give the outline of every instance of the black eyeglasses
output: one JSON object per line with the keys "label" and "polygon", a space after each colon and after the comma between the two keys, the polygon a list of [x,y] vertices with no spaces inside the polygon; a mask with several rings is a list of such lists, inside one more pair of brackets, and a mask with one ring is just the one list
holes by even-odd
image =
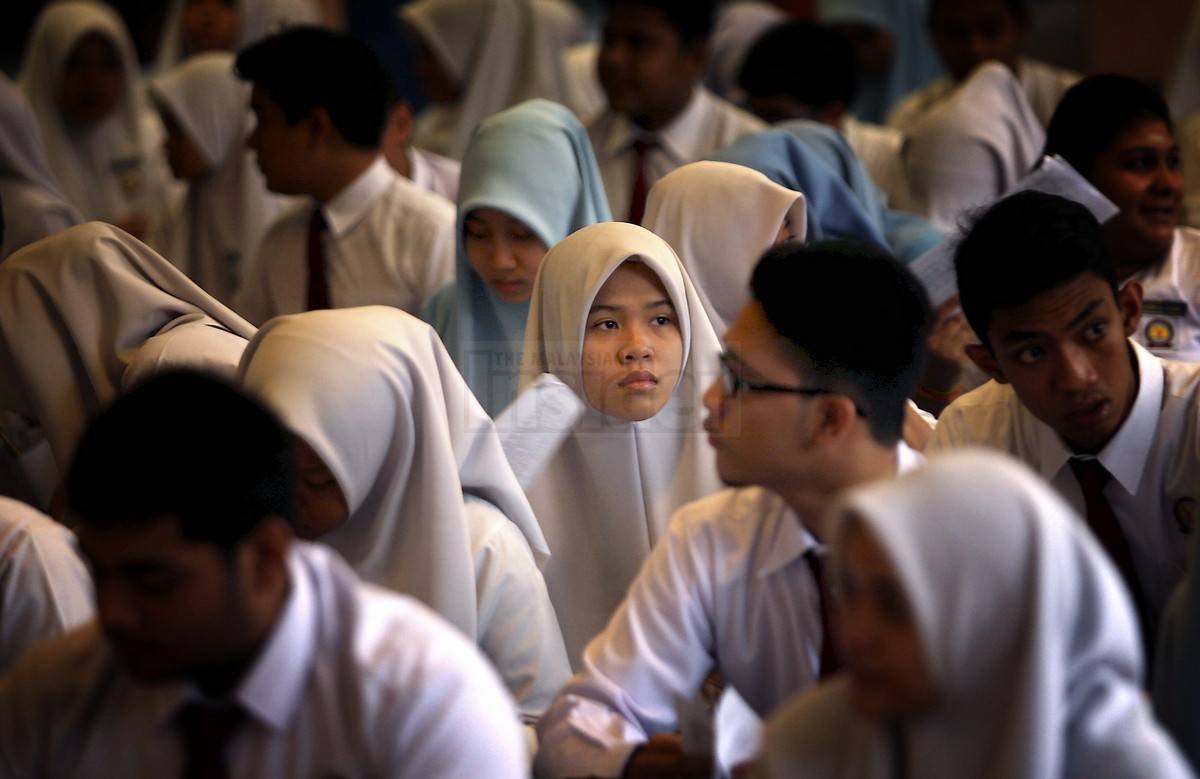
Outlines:
{"label": "black eyeglasses", "polygon": [[[742,377],[735,369],[733,356],[728,353],[722,353],[719,357],[721,369],[721,385],[724,398],[729,398],[737,395],[744,391],[749,392],[763,392],[793,394],[807,396],[832,395],[844,394],[831,389],[817,388],[791,387],[766,383],[751,382]],[[860,417],[866,416],[862,409],[855,402],[855,410]]]}

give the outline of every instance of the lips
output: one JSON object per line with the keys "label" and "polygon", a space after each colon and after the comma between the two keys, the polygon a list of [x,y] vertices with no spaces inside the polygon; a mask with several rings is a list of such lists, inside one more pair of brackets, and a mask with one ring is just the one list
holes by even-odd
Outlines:
{"label": "lips", "polygon": [[632,372],[624,377],[619,383],[620,387],[632,390],[647,390],[654,389],[658,384],[658,378],[654,373],[644,370]]}
{"label": "lips", "polygon": [[1077,426],[1086,427],[1094,427],[1105,421],[1112,404],[1106,399],[1101,398],[1073,406],[1067,415]]}

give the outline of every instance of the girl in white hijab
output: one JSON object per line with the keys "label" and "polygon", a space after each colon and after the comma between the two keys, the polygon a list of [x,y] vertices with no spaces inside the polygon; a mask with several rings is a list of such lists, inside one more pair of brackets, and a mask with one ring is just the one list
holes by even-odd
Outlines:
{"label": "girl in white hijab", "polygon": [[34,26],[18,83],[32,104],[52,168],[68,199],[86,218],[109,221],[140,237],[169,199],[169,180],[161,148],[162,128],[152,110],[147,107],[138,78],[138,66],[130,34],[118,15],[108,6],[86,0],[60,0],[45,7]]}
{"label": "girl in white hijab", "polygon": [[67,200],[49,166],[32,109],[23,95],[7,78],[0,74],[0,207],[3,217],[3,236],[0,242],[0,261],[22,247],[79,223],[82,219],[78,212]]}
{"label": "girl in white hijab", "polygon": [[1143,667],[1136,617],[1121,579],[1080,518],[1032,472],[1001,455],[980,451],[955,453],[893,481],[851,491],[832,515],[833,562],[839,631],[847,672],[782,708],[769,721],[760,776],[853,779],[908,777],[924,779],[1059,779],[1070,777],[1185,779],[1193,774],[1153,718],[1141,690]]}
{"label": "girl in white hijab", "polygon": [[232,379],[241,353],[255,328],[204,291],[145,244],[111,225],[94,222],[73,227],[21,250],[0,264],[0,407],[41,426],[61,473],[69,465],[74,449],[90,418],[135,382],[156,372],[174,368],[206,370]]}
{"label": "girl in white hijab", "polygon": [[948,232],[958,228],[958,218],[963,212],[992,202],[1018,184],[1040,159],[1045,140],[1045,133],[1015,77],[1008,68],[998,62],[988,62],[979,66],[957,90],[954,96],[937,107],[911,129],[903,154],[915,211],[929,219],[934,226]]}
{"label": "girl in white hijab", "polygon": [[208,51],[238,51],[291,25],[319,24],[322,20],[321,8],[312,0],[172,0],[165,15],[154,68],[156,72],[163,72],[174,67],[192,55]]}
{"label": "girl in white hijab", "polygon": [[313,312],[276,318],[266,323],[247,349],[240,370],[243,385],[270,406],[297,437],[301,483],[299,535],[331,545],[343,555],[363,580],[417,597],[478,642],[507,682],[528,724],[534,722],[570,674],[556,619],[535,561],[549,557],[546,542],[500,446],[494,426],[475,399],[432,328],[398,309],[379,306]]}
{"label": "girl in white hijab", "polygon": [[243,143],[254,121],[248,109],[250,85],[238,79],[233,70],[234,54],[213,52],[194,56],[179,67],[152,80],[150,94],[158,106],[167,129],[167,158],[176,177],[189,182],[186,197],[154,228],[148,242],[219,300],[229,302],[237,291],[245,264],[255,257],[264,231],[289,201],[268,191],[263,176]]}
{"label": "girl in white hijab", "polygon": [[565,104],[568,94],[561,62],[563,52],[582,37],[582,16],[571,3],[560,0],[417,0],[401,7],[398,13],[416,48],[417,64],[431,103],[417,118],[414,145],[461,160],[474,129],[488,116],[525,100],[541,97]]}
{"label": "girl in white hijab", "polygon": [[[634,224],[610,222],[588,226],[563,239],[545,255],[534,287],[522,363],[522,387],[551,372],[583,399],[586,409],[527,492],[554,555],[544,570],[572,663],[577,664],[585,643],[602,629],[677,507],[721,489],[713,454],[702,433],[702,393],[717,374],[719,343],[699,298],[678,257],[662,239]],[[644,291],[624,300],[619,292],[632,283]]]}
{"label": "girl in white hijab", "polygon": [[643,225],[670,244],[684,264],[712,324],[720,337],[739,311],[750,299],[750,277],[762,253],[778,242],[805,240],[807,217],[805,196],[774,183],[761,173],[744,166],[725,162],[701,161],[681,166],[654,184],[649,193]]}

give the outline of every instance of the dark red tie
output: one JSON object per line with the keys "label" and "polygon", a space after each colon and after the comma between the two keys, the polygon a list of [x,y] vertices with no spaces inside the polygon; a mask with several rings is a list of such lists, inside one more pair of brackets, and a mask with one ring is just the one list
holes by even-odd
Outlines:
{"label": "dark red tie", "polygon": [[640,225],[644,215],[649,185],[648,181],[649,177],[646,158],[649,151],[658,147],[658,142],[654,139],[638,139],[633,142],[632,147],[635,155],[634,164],[634,179],[632,188],[628,222]]}
{"label": "dark red tie", "polygon": [[833,625],[831,611],[831,607],[826,588],[822,560],[815,549],[811,549],[804,554],[810,566],[817,589],[819,601],[822,630],[822,639],[820,653],[819,678],[823,679],[837,671],[839,667],[833,636]]}
{"label": "dark red tie", "polygon": [[328,226],[319,207],[314,210],[309,222],[307,246],[308,280],[306,310],[329,309],[330,305],[328,289],[326,260],[322,237]]}
{"label": "dark red tie", "polygon": [[179,712],[178,721],[185,745],[185,758],[183,779],[229,779],[230,772],[225,753],[230,740],[245,718],[245,711],[238,704],[222,703],[197,703],[189,703]]}

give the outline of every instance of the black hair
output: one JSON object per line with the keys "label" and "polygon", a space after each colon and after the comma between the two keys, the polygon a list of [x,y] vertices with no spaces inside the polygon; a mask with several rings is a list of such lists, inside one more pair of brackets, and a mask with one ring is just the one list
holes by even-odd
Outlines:
{"label": "black hair", "polygon": [[755,43],[747,55],[738,76],[738,85],[751,96],[762,97],[785,94],[806,105],[819,109],[839,100],[847,105],[853,101],[857,84],[857,63],[853,46],[841,35],[815,24],[802,22],[790,22],[772,28]]}
{"label": "black hair", "polygon": [[67,478],[66,495],[70,511],[82,524],[100,527],[150,521],[168,514],[178,518],[183,537],[230,551],[267,517],[276,516],[293,523],[296,515],[296,470],[290,437],[269,411],[230,385],[207,375],[182,372],[159,375],[131,390],[98,415],[90,425],[77,450]]}
{"label": "black hair", "polygon": [[1174,134],[1169,110],[1162,96],[1153,88],[1137,79],[1115,74],[1102,74],[1084,78],[1065,92],[1052,116],[1047,129],[1045,155],[1059,154],[1083,176],[1090,177],[1095,159],[1111,145],[1117,135],[1139,122],[1147,120],[1160,120]]}
{"label": "black hair", "polygon": [[[1005,4],[1011,13],[1019,19],[1025,17],[1028,12],[1028,8],[1026,0],[1004,0]],[[940,12],[946,0],[929,0],[927,14],[927,18],[931,23],[939,12]]]}
{"label": "black hair", "polygon": [[605,10],[610,11],[614,6],[625,5],[632,5],[648,7],[662,12],[670,26],[679,32],[684,43],[688,44],[698,40],[707,41],[714,30],[716,0],[605,0]]}
{"label": "black hair", "polygon": [[377,149],[391,108],[398,99],[392,79],[373,50],[363,41],[355,37],[316,27],[298,26],[252,45],[237,56],[235,67],[240,77],[266,89],[272,100],[280,105],[289,123],[295,124],[317,108],[323,108],[328,114],[333,125],[349,143],[364,149]]}
{"label": "black hair", "polygon": [[1035,297],[1089,273],[1107,282],[1116,297],[1117,288],[1116,273],[1098,222],[1086,207],[1060,196],[1033,191],[1022,191],[1000,200],[979,215],[957,248],[955,255],[955,268],[962,309],[969,323],[985,345],[989,345],[987,335],[995,310],[1020,306]]}
{"label": "black hair", "polygon": [[841,239],[805,244],[783,244],[768,250],[755,268],[751,284],[753,294],[773,328],[795,346],[802,359],[799,367],[836,391],[850,396],[862,411],[874,439],[887,446],[901,439],[907,399],[914,391],[924,368],[927,335],[933,318],[928,298],[918,280],[885,250],[858,240]]}

